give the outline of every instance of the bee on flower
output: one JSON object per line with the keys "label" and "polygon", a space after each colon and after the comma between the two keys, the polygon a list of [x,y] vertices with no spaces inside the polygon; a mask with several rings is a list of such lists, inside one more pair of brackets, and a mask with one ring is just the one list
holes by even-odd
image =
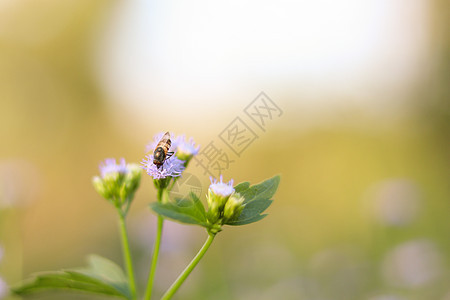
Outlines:
{"label": "bee on flower", "polygon": [[187,166],[188,163],[199,151],[200,146],[196,145],[191,137],[188,141],[184,135],[179,136],[172,139],[169,132],[163,133],[162,132],[154,136],[153,143],[152,141],[146,148],[147,152],[151,152],[153,154],[146,155],[141,163],[143,168],[148,175],[152,176],[154,180],[164,179],[168,177],[180,177],[182,173]]}

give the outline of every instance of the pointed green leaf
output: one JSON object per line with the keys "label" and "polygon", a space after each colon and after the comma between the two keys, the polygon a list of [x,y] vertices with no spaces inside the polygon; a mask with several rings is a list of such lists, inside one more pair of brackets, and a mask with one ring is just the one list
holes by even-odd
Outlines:
{"label": "pointed green leaf", "polygon": [[125,295],[131,297],[127,278],[121,267],[116,264],[110,260],[105,258],[98,255],[90,255],[88,258],[89,264],[89,268],[77,270],[81,273],[92,277],[97,279],[106,284],[113,287],[120,292]]}
{"label": "pointed green leaf", "polygon": [[194,203],[197,209],[202,215],[206,215],[205,207],[204,207],[202,202],[201,201],[197,196],[195,193],[191,192],[189,195],[192,200]]}
{"label": "pointed green leaf", "polygon": [[270,206],[273,201],[274,200],[264,199],[259,199],[257,200],[256,200],[246,204],[245,208],[244,206],[244,211],[246,211],[248,215],[250,212],[254,212],[259,214],[263,212]]}
{"label": "pointed green leaf", "polygon": [[250,185],[250,183],[248,182],[242,182],[240,183],[234,187],[236,193],[240,193],[248,189]]}
{"label": "pointed green leaf", "polygon": [[[238,225],[243,225],[255,222],[260,220],[267,215],[261,215],[270,205],[273,201],[272,202],[271,198],[275,193],[277,189],[280,179],[278,175],[261,183],[252,186],[246,189],[242,189],[240,193],[245,199],[244,202],[245,206],[240,215],[236,218],[232,220],[227,221],[226,224],[235,226]],[[245,183],[237,185],[242,188],[246,186]]]}
{"label": "pointed green leaf", "polygon": [[258,199],[270,199],[275,193],[278,187],[280,181],[280,177],[281,176],[277,175],[260,183],[252,186],[246,190],[245,190],[240,193],[245,199],[244,203],[248,203],[254,201]]}
{"label": "pointed green leaf", "polygon": [[240,219],[227,223],[227,225],[235,226],[244,225],[252,223],[259,221],[267,216],[267,214],[265,214],[261,215],[259,214],[252,217],[243,219]]}
{"label": "pointed green leaf", "polygon": [[196,196],[192,194],[191,197],[192,200],[184,199],[179,199],[174,202],[165,203],[155,202],[150,204],[150,207],[157,213],[163,216],[182,223],[192,224],[207,227],[206,215],[205,210],[202,203]]}
{"label": "pointed green leaf", "polygon": [[68,290],[82,292],[101,294],[106,295],[120,297],[126,299],[130,299],[128,297],[112,287],[99,281],[84,275],[70,272],[56,272],[52,273],[45,273],[37,274],[33,281],[28,282],[13,290],[13,292],[19,295],[25,295],[47,290]]}
{"label": "pointed green leaf", "polygon": [[[268,208],[272,202],[272,200],[262,199],[254,201],[253,201],[247,204],[244,208],[240,215],[235,219],[229,221],[225,224],[232,225],[243,225],[241,224],[243,221],[252,220],[258,216]],[[256,221],[251,221],[254,222]],[[247,224],[249,223],[244,223]]]}
{"label": "pointed green leaf", "polygon": [[123,271],[116,265],[112,262],[99,256],[90,256],[90,267],[83,269],[66,270],[58,272],[48,272],[36,274],[34,278],[25,282],[24,284],[12,291],[19,295],[25,295],[41,291],[50,290],[64,290],[80,292],[100,294],[128,299],[131,298],[126,279],[122,277]]}

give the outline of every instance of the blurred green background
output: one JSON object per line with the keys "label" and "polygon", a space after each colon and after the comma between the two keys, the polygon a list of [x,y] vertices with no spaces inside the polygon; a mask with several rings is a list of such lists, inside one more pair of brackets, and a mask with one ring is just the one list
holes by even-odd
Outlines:
{"label": "blurred green background", "polygon": [[[18,1],[4,0],[0,2],[0,243],[4,253],[0,263],[0,277],[11,287],[34,272],[85,265],[85,255],[96,253],[122,263],[115,210],[93,190],[90,179],[98,173],[98,163],[106,157],[124,158],[130,162],[138,162],[144,157],[146,144],[161,130],[192,136],[202,147],[213,141],[235,161],[224,172],[225,178],[255,183],[279,173],[283,177],[268,217],[257,224],[223,230],[197,269],[177,293],[175,299],[450,299],[450,188],[449,131],[450,28],[447,1],[319,1],[315,2],[231,1],[226,3],[165,1]],[[198,250],[206,236],[202,229],[166,222],[156,283],[157,295],[161,295]],[[139,281],[145,283],[155,226],[155,217],[147,206],[156,196],[151,179],[145,175],[132,207],[128,221]],[[253,129],[259,137],[238,157],[217,136],[238,116]],[[283,110],[283,114],[268,121],[264,131],[257,127],[243,111],[262,90]],[[29,297],[35,299],[98,299],[52,293]],[[210,179],[193,164],[187,169],[201,181],[204,194]]]}

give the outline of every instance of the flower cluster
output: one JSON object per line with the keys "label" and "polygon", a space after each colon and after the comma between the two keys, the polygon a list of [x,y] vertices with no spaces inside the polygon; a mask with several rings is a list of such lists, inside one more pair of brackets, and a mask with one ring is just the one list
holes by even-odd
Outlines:
{"label": "flower cluster", "polygon": [[123,158],[117,164],[115,159],[109,158],[100,164],[99,168],[101,176],[95,176],[93,179],[93,184],[98,193],[106,199],[114,204],[117,208],[121,208],[125,204],[129,205],[133,197],[135,192],[139,186],[141,175],[141,170],[139,166],[135,164],[127,164]]}
{"label": "flower cluster", "polygon": [[209,206],[208,215],[208,221],[212,224],[216,224],[220,226],[226,222],[233,219],[238,217],[241,213],[245,205],[244,203],[244,198],[238,193],[236,193],[233,187],[233,180],[231,180],[227,183],[223,183],[223,178],[221,175],[219,180],[210,178],[211,182],[208,192],[207,198],[208,208]]}

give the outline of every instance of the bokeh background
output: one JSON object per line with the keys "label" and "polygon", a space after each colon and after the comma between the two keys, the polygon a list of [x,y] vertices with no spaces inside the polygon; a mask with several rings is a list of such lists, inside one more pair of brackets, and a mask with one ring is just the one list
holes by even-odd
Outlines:
{"label": "bokeh background", "polygon": [[[240,1],[160,1],[0,0],[0,243],[1,247],[0,278],[11,287],[34,272],[82,266],[88,253],[96,253],[122,263],[115,210],[94,191],[90,182],[101,160],[110,156],[137,163],[144,157],[146,144],[161,130],[191,136],[203,147],[213,142],[234,160],[223,173],[226,178],[256,183],[277,173],[283,177],[268,217],[259,223],[223,230],[197,269],[177,293],[175,299],[414,299],[450,299],[450,195],[449,124],[450,34],[448,2],[440,0]],[[166,222],[155,293],[160,296],[198,250],[206,236],[201,228]],[[128,219],[139,282],[145,284],[156,220],[147,204],[156,198],[151,179],[145,174]],[[218,136],[236,117],[240,117],[259,137],[239,156],[235,155]],[[271,118],[262,131],[243,111],[262,90],[284,112]],[[202,169],[193,164],[186,170],[200,181],[205,194],[209,180]],[[93,297],[51,293],[35,296],[31,299],[98,299]]]}

